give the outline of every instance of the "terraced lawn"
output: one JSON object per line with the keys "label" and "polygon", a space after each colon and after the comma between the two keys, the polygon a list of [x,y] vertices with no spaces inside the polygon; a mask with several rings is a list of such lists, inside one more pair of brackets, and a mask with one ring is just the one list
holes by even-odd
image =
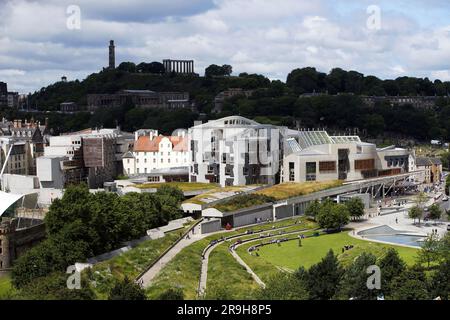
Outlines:
{"label": "terraced lawn", "polygon": [[[297,241],[291,241],[283,243],[279,246],[275,244],[261,247],[259,251],[259,257],[249,255],[246,250],[255,243],[243,246],[238,248],[238,252],[242,258],[263,280],[268,278],[268,276],[280,268],[291,270],[295,270],[302,266],[308,268],[322,259],[331,248],[334,251],[344,266],[352,262],[357,256],[363,252],[370,252],[379,257],[383,256],[387,249],[391,247],[395,248],[404,261],[410,265],[414,264],[415,257],[418,249],[396,246],[356,239],[348,235],[347,230],[343,232],[304,239],[302,241],[302,245],[300,248]],[[342,252],[342,246],[351,244],[355,246],[352,249]]]}
{"label": "terraced lawn", "polygon": [[[248,230],[271,230],[273,226],[278,227],[292,225],[295,220],[291,219],[288,219],[277,222],[251,227],[242,228],[238,230],[212,235],[196,242],[185,248],[172,259],[161,271],[155,278],[152,284],[147,290],[147,294],[150,299],[156,299],[161,293],[170,288],[181,288],[185,295],[185,299],[196,299],[201,268],[201,255],[205,247],[213,240],[221,238],[244,233]],[[226,244],[222,244],[211,253],[208,268],[207,299],[211,284],[212,291],[224,284],[235,288],[240,291],[235,293],[238,299],[240,294],[247,295],[246,288],[256,288],[257,284],[253,282],[246,270],[241,267],[228,252],[228,248]],[[302,217],[297,219],[300,223],[295,226],[299,228],[316,225]]]}

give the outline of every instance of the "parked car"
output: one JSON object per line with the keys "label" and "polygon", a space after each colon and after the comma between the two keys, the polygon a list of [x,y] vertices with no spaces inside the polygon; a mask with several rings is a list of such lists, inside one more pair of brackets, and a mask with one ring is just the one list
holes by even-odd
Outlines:
{"label": "parked car", "polygon": [[448,196],[444,196],[442,200],[443,201],[448,201],[449,200]]}
{"label": "parked car", "polygon": [[448,224],[447,227],[447,231],[450,231],[450,224]]}

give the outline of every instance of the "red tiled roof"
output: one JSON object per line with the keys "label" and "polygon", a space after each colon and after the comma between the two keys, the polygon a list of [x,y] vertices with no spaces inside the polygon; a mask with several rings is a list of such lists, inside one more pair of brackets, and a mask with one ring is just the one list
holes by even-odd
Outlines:
{"label": "red tiled roof", "polygon": [[174,136],[158,136],[150,140],[150,136],[140,136],[134,145],[134,152],[159,152],[159,145],[161,141],[165,137],[169,139],[172,144],[172,151],[187,151],[187,139],[182,137]]}

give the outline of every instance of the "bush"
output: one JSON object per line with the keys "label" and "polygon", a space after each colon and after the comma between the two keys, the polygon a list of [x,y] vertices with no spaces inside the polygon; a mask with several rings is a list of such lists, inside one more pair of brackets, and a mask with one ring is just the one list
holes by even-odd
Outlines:
{"label": "bush", "polygon": [[146,300],[147,298],[144,289],[134,282],[125,277],[124,281],[118,281],[111,291],[108,298],[110,300]]}

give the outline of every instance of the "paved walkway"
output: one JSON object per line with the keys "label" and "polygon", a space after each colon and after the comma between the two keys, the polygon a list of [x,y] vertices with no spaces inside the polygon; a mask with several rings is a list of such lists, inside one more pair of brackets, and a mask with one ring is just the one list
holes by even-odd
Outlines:
{"label": "paved walkway", "polygon": [[[433,229],[437,229],[438,236],[443,236],[447,231],[447,222],[438,222],[436,225],[434,221],[425,222],[422,220],[420,225],[413,223],[413,219],[409,218],[408,214],[408,210],[416,204],[413,201],[415,196],[410,196],[402,198],[409,200],[405,205],[399,206],[383,206],[382,215],[377,216],[373,215],[366,220],[361,222],[351,222],[347,227],[354,228],[356,233],[359,231],[378,226],[386,225],[396,230],[412,232],[416,234],[426,236],[432,234]],[[435,201],[431,198],[426,202],[425,207],[431,206]],[[433,194],[428,195],[432,196]]]}
{"label": "paved walkway", "polygon": [[170,250],[156,263],[139,278],[138,277],[137,282],[142,282],[143,287],[145,288],[149,287],[152,281],[155,277],[167,264],[169,262],[183,249],[188,246],[202,239],[207,236],[212,234],[201,234],[200,224],[194,228],[194,235],[191,231],[189,234],[189,239],[184,238],[180,241]]}

